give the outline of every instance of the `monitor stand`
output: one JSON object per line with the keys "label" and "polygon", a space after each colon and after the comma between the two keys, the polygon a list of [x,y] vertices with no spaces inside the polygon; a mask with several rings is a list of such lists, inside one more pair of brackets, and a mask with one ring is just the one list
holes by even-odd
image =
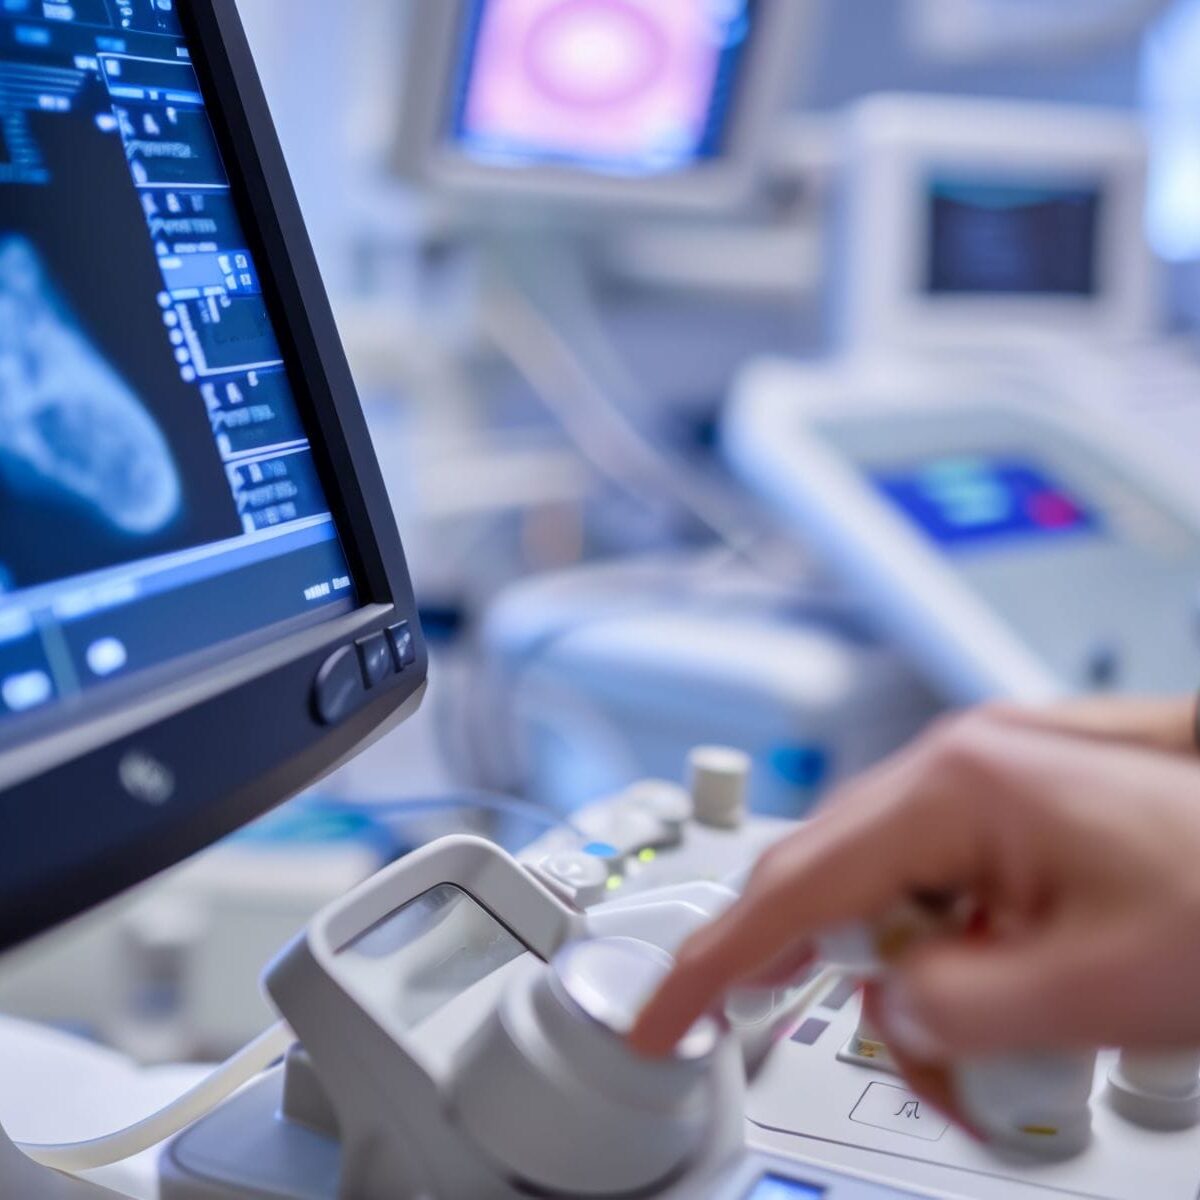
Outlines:
{"label": "monitor stand", "polygon": [[35,1164],[19,1151],[0,1126],[0,1197],[24,1200],[125,1200],[119,1194],[88,1182],[70,1177]]}

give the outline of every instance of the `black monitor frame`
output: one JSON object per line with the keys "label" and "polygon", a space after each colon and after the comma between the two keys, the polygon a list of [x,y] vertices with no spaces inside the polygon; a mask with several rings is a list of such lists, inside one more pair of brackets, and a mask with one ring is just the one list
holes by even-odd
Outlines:
{"label": "black monitor frame", "polygon": [[[178,863],[295,794],[416,709],[423,692],[428,663],[399,534],[353,381],[234,0],[176,0],[215,132],[261,273],[290,376],[357,588],[359,608],[315,624],[281,626],[152,670],[101,693],[105,705],[68,715],[0,754],[0,952],[7,949]],[[406,621],[415,637],[415,662],[365,694],[361,705],[336,727],[322,725],[314,704],[314,683],[321,668],[336,651]],[[138,788],[136,780],[147,773],[161,786]]]}

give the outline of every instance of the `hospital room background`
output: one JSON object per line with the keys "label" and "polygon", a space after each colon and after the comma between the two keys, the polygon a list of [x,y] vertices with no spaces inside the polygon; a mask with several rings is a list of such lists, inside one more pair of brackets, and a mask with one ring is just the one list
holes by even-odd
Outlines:
{"label": "hospital room background", "polygon": [[[434,0],[241,0],[245,21],[361,394],[407,551],[433,664],[422,713],[304,795],[207,854],[5,961],[0,1010],[80,1032],[145,1064],[214,1059],[241,1045],[267,1022],[257,969],[324,904],[385,863],[446,832],[480,831],[514,850],[591,802],[645,779],[681,780],[694,745],[726,745],[747,756],[750,809],[768,817],[802,818],[841,782],[897,749],[942,712],[994,696],[1033,700],[1057,692],[1188,689],[1200,675],[1200,553],[1183,512],[1200,501],[1200,278],[1200,2],[1178,0],[794,0],[793,22],[756,109],[740,177],[704,196],[639,190],[630,167],[560,185],[499,186],[522,146],[493,142],[483,171],[442,170],[422,159],[417,121],[430,83],[412,44],[413,9]],[[584,89],[653,86],[628,75],[640,50],[598,9],[560,37],[546,69]],[[1122,542],[1129,589],[1079,608],[1099,533]],[[585,111],[556,166],[578,167],[610,134],[600,108]],[[1113,421],[1136,432],[1120,455],[1081,444],[1075,427]],[[809,420],[802,447],[784,444],[795,398]],[[858,406],[875,414],[868,437],[845,417]],[[1186,597],[1187,611],[1167,613],[1165,595]]]}

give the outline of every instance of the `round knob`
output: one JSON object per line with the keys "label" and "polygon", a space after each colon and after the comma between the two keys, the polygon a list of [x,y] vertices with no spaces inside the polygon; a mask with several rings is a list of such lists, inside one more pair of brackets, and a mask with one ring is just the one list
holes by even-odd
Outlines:
{"label": "round knob", "polygon": [[671,956],[648,944],[629,938],[608,938],[568,945],[550,966],[532,961],[513,976],[499,1004],[462,1055],[453,1085],[453,1107],[466,1131],[507,1173],[527,1187],[543,1192],[601,1196],[651,1190],[701,1154],[715,1118],[717,1026],[706,1019],[691,1031],[673,1057],[659,1063],[638,1059],[623,1040],[645,1002],[671,968]]}
{"label": "round knob", "polygon": [[719,828],[732,829],[741,826],[746,814],[748,787],[752,766],[749,756],[738,750],[721,747],[701,747],[694,750],[689,757],[691,792],[696,818],[702,824]]}
{"label": "round knob", "polygon": [[648,780],[631,786],[623,797],[622,806],[630,810],[644,812],[658,821],[664,832],[663,845],[677,846],[682,840],[685,827],[693,817],[695,811],[692,799],[687,790],[675,783],[663,780]]}
{"label": "round knob", "polygon": [[607,893],[609,873],[605,860],[591,854],[575,851],[563,851],[546,856],[538,865],[546,875],[569,890],[579,908],[587,908],[604,899]]}
{"label": "round knob", "polygon": [[1091,1139],[1090,1097],[1094,1086],[1096,1054],[1071,1055],[1029,1055],[964,1064],[955,1069],[958,1097],[969,1120],[998,1144],[1038,1157],[1064,1159],[1083,1153]]}
{"label": "round knob", "polygon": [[1145,1054],[1125,1051],[1121,1054],[1118,1064],[1110,1074],[1108,1096],[1112,1107],[1127,1120],[1146,1128],[1161,1130],[1183,1130],[1200,1124],[1200,1052]]}

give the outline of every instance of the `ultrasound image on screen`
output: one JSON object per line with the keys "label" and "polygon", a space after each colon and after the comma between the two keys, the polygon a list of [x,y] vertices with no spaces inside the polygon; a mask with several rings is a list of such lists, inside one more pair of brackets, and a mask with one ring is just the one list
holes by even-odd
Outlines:
{"label": "ultrasound image on screen", "polygon": [[221,464],[213,453],[210,422],[194,391],[184,380],[163,323],[161,276],[138,193],[132,188],[122,140],[87,116],[100,98],[80,97],[78,114],[32,114],[27,123],[54,186],[0,185],[0,512],[0,559],[13,586],[25,587],[204,542],[239,536],[241,525]]}
{"label": "ultrasound image on screen", "polygon": [[1061,296],[1093,296],[1097,288],[1097,257],[1103,194],[1099,185],[1053,186],[946,177],[935,179],[929,186],[929,255],[926,288],[930,294]]}
{"label": "ultrasound image on screen", "polygon": [[356,592],[266,292],[266,285],[173,0],[0,0],[0,720],[0,745],[14,725],[6,719],[50,709],[110,680],[274,626],[352,606]]}
{"label": "ultrasound image on screen", "polygon": [[17,492],[77,501],[112,530],[134,538],[158,533],[176,518],[181,506],[181,481],[172,453],[159,425],[101,352],[60,297],[40,253],[29,239],[0,232],[0,469]]}

